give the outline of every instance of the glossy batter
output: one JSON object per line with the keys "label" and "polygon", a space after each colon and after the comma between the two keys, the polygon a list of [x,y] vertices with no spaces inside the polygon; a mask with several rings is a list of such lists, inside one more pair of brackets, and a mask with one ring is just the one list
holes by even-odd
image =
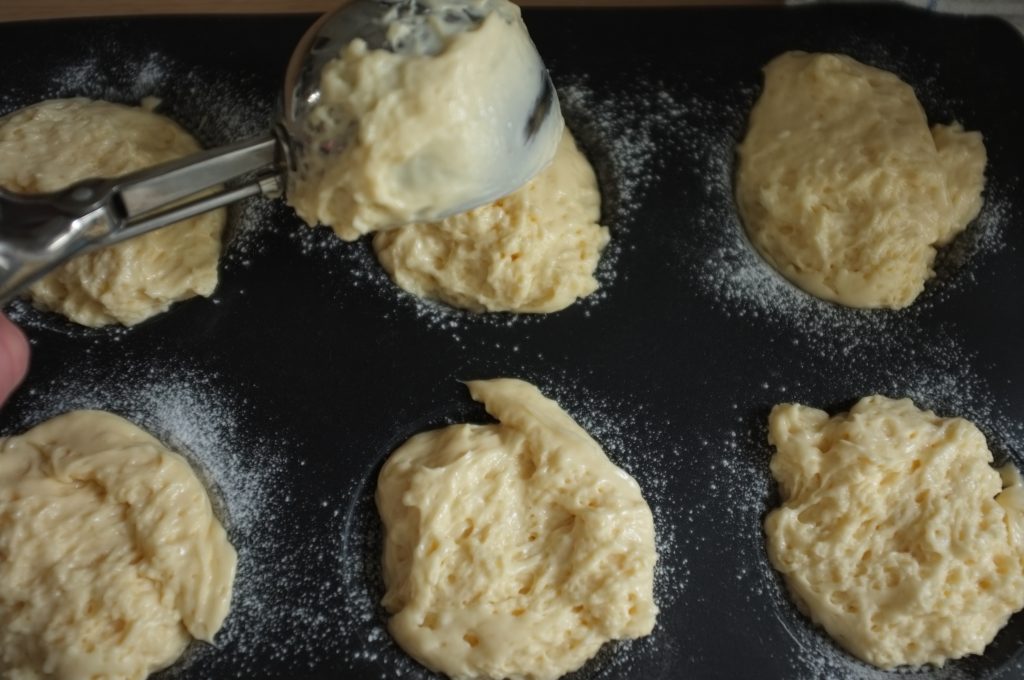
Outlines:
{"label": "glossy batter", "polygon": [[211,642],[229,610],[237,557],[213,511],[205,490],[186,461],[128,421],[104,411],[76,411],[54,418],[20,435],[0,440],[0,677],[21,680],[139,680],[175,661],[192,638]]}
{"label": "glossy batter", "polygon": [[552,401],[526,382],[508,379],[467,382],[470,392],[500,423],[489,425],[456,425],[414,436],[392,454],[379,475],[376,501],[385,528],[384,573],[389,629],[402,648],[429,668],[455,678],[556,678],[581,666],[607,640],[645,636],[651,632],[658,611],[652,595],[656,556],[652,515],[635,481],[609,461],[597,443]]}
{"label": "glossy batter", "polygon": [[736,196],[740,213],[754,246],[782,274],[810,294],[850,306],[902,308],[912,303],[931,275],[937,247],[950,242],[981,210],[986,154],[980,133],[964,131],[959,124],[929,126],[912,88],[893,74],[863,64],[843,55],[787,52],[766,65],[764,90],[750,116],[747,134],[739,149]]}
{"label": "glossy batter", "polygon": [[864,661],[886,669],[900,665],[941,664],[971,654],[980,654],[1013,613],[1024,607],[1024,486],[1012,463],[997,471],[983,435],[972,423],[960,418],[943,418],[917,408],[911,401],[874,396],[860,400],[849,412],[830,417],[825,412],[792,403],[775,406],[769,419],[769,438],[777,449],[770,466],[779,486],[782,505],[765,518],[768,553],[773,565],[782,573],[799,606],[847,650]]}

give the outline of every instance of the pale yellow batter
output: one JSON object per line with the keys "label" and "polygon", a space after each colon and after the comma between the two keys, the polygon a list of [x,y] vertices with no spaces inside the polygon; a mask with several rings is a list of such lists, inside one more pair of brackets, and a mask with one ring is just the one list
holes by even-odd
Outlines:
{"label": "pale yellow batter", "polygon": [[598,223],[600,216],[600,196],[594,171],[566,129],[551,165],[518,191],[491,204],[433,223],[414,224],[374,235],[374,247],[381,263],[400,287],[416,295],[438,299],[458,307],[475,311],[554,312],[593,292],[599,286],[593,274],[610,233]]}
{"label": "pale yellow batter", "polygon": [[97,411],[76,411],[54,418],[18,436],[0,439],[0,677],[16,680],[137,680],[174,662],[192,638],[211,642],[229,610],[237,556],[213,513],[206,492],[186,461],[131,423],[115,415]]}
{"label": "pale yellow batter", "polygon": [[379,475],[376,499],[385,530],[384,560],[385,606],[392,615],[388,628],[400,646],[424,665],[455,678],[556,678],[581,666],[608,639],[643,637],[651,632],[658,611],[652,593],[656,556],[652,515],[635,481],[609,461],[597,443],[553,402],[528,383],[509,379],[467,382],[470,392],[500,423],[488,425],[456,425],[414,436],[392,454]]}
{"label": "pale yellow batter", "polygon": [[[519,122],[512,128],[508,121],[526,121],[536,101],[542,65],[531,42],[518,7],[506,0],[425,0],[418,4],[431,12],[419,23],[400,18],[400,4],[381,23],[394,49],[370,49],[362,39],[355,40],[321,70],[320,96],[302,129],[296,131],[298,168],[289,178],[287,200],[307,223],[329,225],[346,241],[366,233],[439,217],[466,209],[523,184],[531,177],[520,175],[524,168],[537,168],[552,159],[564,124],[556,109],[527,145]],[[468,28],[454,20],[471,14],[485,16],[481,24]],[[501,186],[493,185],[495,177],[503,178]]]}
{"label": "pale yellow batter", "polygon": [[[177,124],[151,110],[79,98],[41,102],[0,119],[0,187],[20,193],[53,192],[88,178],[117,176],[199,151],[199,144]],[[172,303],[198,295],[209,296],[217,285],[217,267],[226,212],[220,209],[71,260],[32,286],[27,295],[37,306],[63,314],[75,322],[89,326],[115,324],[133,325],[168,309]]]}
{"label": "pale yellow batter", "polygon": [[770,466],[779,486],[782,505],[765,519],[768,553],[774,567],[782,573],[799,606],[843,647],[864,661],[883,668],[931,663],[937,665],[970,654],[980,654],[1013,613],[1024,607],[1024,488],[1016,468],[1011,463],[996,471],[984,436],[972,423],[960,418],[942,418],[916,408],[911,401],[874,396],[860,400],[850,411],[830,418],[825,412],[791,403],[774,407],[769,420],[769,439],[777,449]]}
{"label": "pale yellow batter", "polygon": [[912,88],[893,74],[863,64],[843,55],[787,52],[766,65],[764,91],[751,113],[747,134],[739,149],[736,196],[740,213],[754,246],[780,273],[811,294],[854,307],[906,307],[918,296],[932,271],[937,246],[947,244],[976,217],[981,207],[986,154],[980,133],[964,131],[958,124],[930,127]]}

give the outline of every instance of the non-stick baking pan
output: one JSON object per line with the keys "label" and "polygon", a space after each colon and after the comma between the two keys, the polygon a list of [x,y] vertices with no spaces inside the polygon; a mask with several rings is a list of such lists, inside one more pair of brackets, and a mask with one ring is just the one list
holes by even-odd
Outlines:
{"label": "non-stick baking pan", "polygon": [[[415,300],[394,287],[377,266],[368,243],[342,243],[324,230],[309,230],[283,204],[255,201],[234,210],[218,290],[131,329],[83,329],[17,302],[10,311],[30,335],[34,357],[28,380],[0,415],[1,428],[10,434],[72,407],[104,408],[125,414],[184,452],[206,479],[241,556],[233,609],[214,646],[196,644],[162,678],[431,678],[390,641],[380,605],[379,528],[372,499],[377,471],[389,452],[411,434],[450,422],[486,419],[459,380],[508,376],[530,380],[561,402],[642,485],[656,515],[660,555],[656,589],[661,612],[654,634],[640,641],[609,645],[573,678],[884,678],[840,650],[798,612],[766,560],[760,521],[775,499],[765,421],[772,404],[789,400],[837,410],[872,392],[907,397],[943,415],[969,416],[986,434],[997,455],[1024,463],[1024,237],[1022,37],[996,19],[944,16],[889,5],[797,9],[527,10],[526,21],[560,91],[566,119],[598,171],[612,243],[601,265],[599,294],[549,316],[474,315]],[[780,279],[753,253],[742,236],[732,198],[734,149],[761,84],[761,66],[790,49],[841,52],[896,73],[914,86],[932,122],[957,122],[983,133],[989,156],[985,206],[980,217],[940,258],[937,275],[913,307],[897,312],[851,310],[812,299]],[[131,103],[155,95],[164,110],[210,146],[258,133],[271,121],[285,62],[312,16],[83,20],[0,25],[0,114],[46,98],[81,95]],[[1024,616],[1016,615],[981,656],[913,673],[920,677],[1023,677]]]}

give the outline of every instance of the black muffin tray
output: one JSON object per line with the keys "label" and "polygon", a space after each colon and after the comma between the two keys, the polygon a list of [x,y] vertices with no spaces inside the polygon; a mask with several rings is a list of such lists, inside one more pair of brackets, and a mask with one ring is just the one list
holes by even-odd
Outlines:
{"label": "black muffin tray", "polygon": [[[196,644],[159,678],[434,678],[402,653],[386,634],[379,569],[380,529],[372,501],[376,475],[385,457],[409,435],[447,423],[488,419],[459,381],[504,376],[528,379],[562,404],[643,487],[656,517],[660,553],[656,593],[662,612],[650,638],[610,645],[571,678],[878,678],[895,675],[870,668],[841,651],[796,610],[766,558],[760,522],[777,499],[768,468],[767,414],[774,403],[795,401],[835,411],[870,393],[909,397],[940,414],[970,417],[986,434],[997,457],[1024,463],[1024,235],[1022,38],[997,19],[953,17],[889,5],[799,8],[526,10],[525,19],[561,93],[565,117],[598,172],[612,242],[599,270],[600,292],[562,312],[545,316],[475,315],[416,300],[388,282],[366,242],[347,243],[305,226],[281,203],[255,200],[234,209],[216,294],[175,305],[169,312],[130,329],[84,329],[18,301],[8,310],[30,335],[33,355],[30,376],[0,414],[0,428],[10,434],[70,408],[102,408],[125,414],[186,454],[206,481],[241,557],[232,612],[214,645]],[[940,256],[936,275],[913,307],[897,312],[848,309],[810,298],[775,275],[746,244],[732,200],[733,153],[761,84],[761,66],[790,49],[842,52],[895,73],[914,86],[931,120],[983,131],[989,158],[985,206],[979,219]],[[230,16],[33,22],[0,25],[0,114],[46,98],[82,95],[133,103],[148,95],[209,146],[268,129],[288,55],[313,16],[241,17]],[[904,672],[927,678],[1024,678],[1024,615],[1015,615],[982,656]]]}

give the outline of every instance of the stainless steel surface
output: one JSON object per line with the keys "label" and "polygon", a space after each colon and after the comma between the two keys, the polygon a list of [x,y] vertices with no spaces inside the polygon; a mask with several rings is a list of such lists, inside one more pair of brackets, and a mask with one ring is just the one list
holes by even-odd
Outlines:
{"label": "stainless steel surface", "polygon": [[[287,144],[289,170],[296,171],[303,156],[310,151],[304,124],[310,111],[321,99],[321,75],[325,67],[350,43],[357,38],[366,42],[369,48],[416,56],[437,54],[444,46],[438,37],[439,28],[415,32],[420,38],[394,42],[388,37],[392,20],[422,27],[430,16],[440,15],[447,34],[471,30],[479,26],[499,3],[494,0],[454,0],[436,5],[422,0],[354,0],[332,13],[326,14],[311,26],[298,43],[286,70],[281,116],[282,133],[279,137]],[[472,200],[432,215],[427,219],[436,220],[469,210],[513,192],[540,171],[551,158],[538,163],[536,155],[531,153],[531,144],[549,117],[561,115],[555,89],[540,55],[536,55],[538,70],[536,75],[537,91],[533,106],[523,120],[507,120],[493,132],[497,139],[515,135],[515,142],[506,146],[517,151],[501,168],[501,176],[490,177],[493,190]],[[508,167],[518,168],[518,172],[509,172]]]}
{"label": "stainless steel surface", "polygon": [[[29,196],[0,191],[0,305],[7,303],[22,290],[68,259],[84,253],[128,239],[257,194],[276,196],[281,194],[278,146],[274,137],[266,136],[199,153],[111,180],[86,180],[59,192]],[[242,180],[230,189],[221,186],[230,180]]]}
{"label": "stainless steel surface", "polygon": [[199,192],[260,170],[273,170],[276,156],[276,140],[269,136],[244,141],[194,155],[136,173],[119,181],[120,195],[129,217],[157,210]]}
{"label": "stainless steel surface", "polygon": [[[401,16],[421,19],[434,11],[420,0],[356,0],[320,17],[297,44],[286,71],[280,123],[266,136],[199,153],[111,180],[90,180],[53,194],[22,196],[0,191],[0,306],[7,303],[22,290],[71,257],[170,225],[186,218],[259,194],[272,198],[279,197],[285,189],[285,179],[302,153],[301,132],[309,108],[319,100],[320,72],[350,42],[359,37],[375,48],[404,52],[404,45],[392,45],[387,38],[385,17]],[[521,132],[524,149],[548,117],[559,112],[552,82],[541,64],[537,101],[526,121],[510,121]],[[480,205],[515,190],[542,168],[524,155],[509,162],[523,165],[521,174],[509,173],[498,191],[434,216],[439,219]],[[480,3],[468,3],[454,15],[445,14],[445,20],[463,30],[477,26],[486,15],[479,13]]]}
{"label": "stainless steel surface", "polygon": [[59,263],[76,255],[88,244],[98,241],[111,233],[111,215],[116,214],[111,204],[96,200],[96,196],[109,195],[107,183],[100,181],[89,181],[72,186],[62,192],[33,196],[21,196],[0,189],[0,302],[6,303],[19,291],[44,275]]}

